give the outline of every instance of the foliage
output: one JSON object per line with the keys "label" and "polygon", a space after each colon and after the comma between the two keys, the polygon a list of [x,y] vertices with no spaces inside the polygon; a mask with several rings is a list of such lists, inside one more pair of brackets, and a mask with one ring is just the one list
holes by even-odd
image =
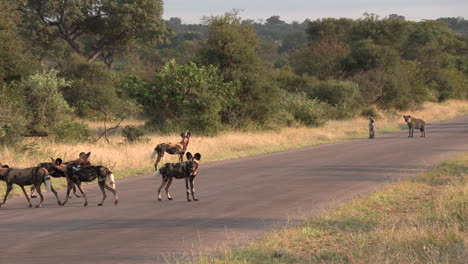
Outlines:
{"label": "foliage", "polygon": [[205,21],[208,25],[209,35],[206,43],[200,53],[200,62],[205,65],[214,65],[218,67],[226,82],[237,81],[242,85],[237,95],[242,103],[237,105],[237,107],[232,111],[232,115],[225,116],[227,123],[234,127],[241,127],[252,122],[260,127],[266,124],[277,111],[276,104],[276,100],[279,90],[269,77],[272,73],[265,66],[258,55],[259,42],[252,25],[242,23],[237,11],[233,11],[224,14],[223,16],[214,16],[206,18]]}
{"label": "foliage", "polygon": [[122,136],[125,138],[128,143],[132,143],[134,142],[141,141],[143,136],[147,134],[147,132],[143,128],[135,126],[130,125],[124,127],[121,132]]}
{"label": "foliage", "polygon": [[91,135],[91,131],[86,124],[82,124],[74,121],[67,120],[62,122],[55,125],[53,131],[55,135],[55,142],[77,143],[82,142],[89,140]]}
{"label": "foliage", "polygon": [[166,28],[162,19],[163,5],[162,0],[144,0],[132,1],[128,0],[116,1],[107,0],[75,1],[47,0],[28,0],[26,6],[22,11],[29,24],[34,27],[35,32],[43,34],[50,38],[62,39],[78,54],[92,62],[99,57],[109,64],[113,62],[112,54],[134,41],[144,44],[150,43],[155,44],[163,42],[170,34]]}
{"label": "foliage", "polygon": [[57,122],[63,113],[71,113],[72,109],[64,99],[60,91],[61,88],[69,86],[69,82],[64,79],[57,76],[58,72],[54,71],[51,71],[47,73],[39,73],[26,77],[18,83],[19,90],[27,96],[26,102],[32,116],[32,122],[29,126],[34,130],[46,130]]}
{"label": "foliage", "polygon": [[32,59],[31,53],[19,34],[17,26],[21,23],[21,17],[17,11],[19,2],[10,0],[2,0],[0,3],[0,82],[18,79],[22,76],[24,76],[32,72],[35,63]]}
{"label": "foliage", "polygon": [[281,111],[279,115],[277,122],[281,122],[278,124],[281,125],[294,126],[292,125],[297,124],[308,126],[314,126],[316,127],[324,125],[328,118],[329,118],[328,113],[331,109],[329,105],[325,103],[315,99],[309,99],[306,94],[302,93],[291,93],[284,91],[282,94],[280,102]]}
{"label": "foliage", "polygon": [[352,82],[346,81],[336,81],[333,80],[329,81],[324,81],[313,87],[311,92],[309,96],[325,102],[333,107],[332,113],[331,117],[338,119],[345,119],[354,117],[361,106],[362,102],[362,98],[359,89],[358,85]]}
{"label": "foliage", "polygon": [[28,117],[28,110],[26,107],[26,99],[25,97],[14,84],[9,85],[0,83],[0,146],[10,145],[14,145],[22,140],[22,138],[26,131],[29,122]]}
{"label": "foliage", "polygon": [[99,115],[101,108],[113,112],[119,111],[123,104],[119,99],[115,87],[115,74],[111,71],[103,64],[98,62],[94,63],[90,63],[86,61],[81,57],[72,55],[64,65],[64,69],[62,75],[71,81],[71,85],[63,89],[64,96],[67,100],[75,109],[75,113],[81,117],[95,117]]}
{"label": "foliage", "polygon": [[144,108],[144,112],[159,129],[165,132],[176,131],[188,129],[209,134],[215,133],[223,128],[222,119],[225,116],[230,116],[232,110],[239,102],[235,96],[239,89],[239,83],[234,81],[232,82],[224,82],[215,66],[198,66],[194,63],[182,64],[177,64],[173,59],[162,68],[157,70],[154,80],[150,83],[144,81],[140,78],[135,76],[130,76],[122,85],[123,89],[130,97],[135,99]]}

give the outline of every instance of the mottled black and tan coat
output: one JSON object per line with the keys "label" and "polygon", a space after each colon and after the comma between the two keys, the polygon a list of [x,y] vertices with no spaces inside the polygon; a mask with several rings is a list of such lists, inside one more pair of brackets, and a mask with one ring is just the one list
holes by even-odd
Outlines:
{"label": "mottled black and tan coat", "polygon": [[33,185],[35,186],[40,197],[40,203],[35,207],[41,207],[44,201],[44,197],[39,187],[43,184],[45,184],[48,190],[53,192],[56,198],[59,205],[61,204],[56,191],[54,189],[50,181],[51,181],[49,173],[45,168],[37,167],[26,168],[22,169],[16,168],[10,168],[5,165],[0,170],[0,180],[6,181],[7,188],[5,196],[1,205],[0,203],[0,207],[3,207],[6,203],[8,196],[10,192],[13,188],[13,184],[20,186],[29,204],[29,207],[33,207],[31,201],[24,187],[24,186]]}
{"label": "mottled black and tan coat", "polygon": [[115,189],[115,183],[114,176],[112,172],[109,168],[102,166],[89,166],[83,167],[67,166],[66,174],[67,182],[67,195],[65,200],[62,205],[66,204],[68,202],[68,198],[73,185],[76,185],[80,191],[85,201],[84,206],[88,205],[87,197],[83,190],[81,183],[84,182],[91,182],[96,179],[98,179],[98,186],[100,187],[102,194],[102,200],[97,206],[102,206],[104,201],[107,196],[105,190],[106,189],[113,193],[115,199],[114,204],[117,205],[118,203],[118,197],[117,193]]}
{"label": "mottled black and tan coat", "polygon": [[169,188],[174,178],[179,179],[185,179],[187,195],[187,201],[191,202],[190,195],[191,194],[194,201],[198,201],[195,195],[194,184],[194,180],[197,174],[200,160],[201,158],[201,154],[197,153],[193,156],[189,151],[186,154],[187,161],[183,162],[175,163],[167,163],[153,173],[154,176],[161,176],[163,181],[161,185],[158,189],[158,200],[161,200],[161,191],[163,187],[167,184],[166,189],[165,187],[167,198],[172,201],[172,198],[169,192]]}
{"label": "mottled black and tan coat", "polygon": [[187,149],[190,139],[191,135],[191,131],[181,132],[182,141],[178,143],[161,143],[156,146],[151,156],[152,160],[157,154],[157,158],[154,164],[155,170],[159,169],[157,168],[159,161],[160,163],[161,158],[163,158],[165,153],[167,152],[169,154],[174,155],[178,155],[179,157],[179,162],[183,162],[183,156],[185,153]]}
{"label": "mottled black and tan coat", "polygon": [[418,129],[422,132],[421,133],[420,137],[425,137],[425,121],[421,119],[417,119],[412,117],[409,115],[403,115],[404,119],[408,126],[409,130],[409,136],[407,137],[413,137],[413,136],[414,129]]}

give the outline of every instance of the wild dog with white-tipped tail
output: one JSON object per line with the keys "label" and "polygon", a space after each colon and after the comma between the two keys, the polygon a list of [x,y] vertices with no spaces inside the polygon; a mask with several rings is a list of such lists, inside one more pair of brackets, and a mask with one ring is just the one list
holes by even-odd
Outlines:
{"label": "wild dog with white-tipped tail", "polygon": [[167,197],[169,200],[173,200],[169,192],[169,188],[172,182],[173,178],[180,179],[185,179],[187,195],[187,201],[190,202],[191,201],[190,197],[190,193],[194,201],[198,201],[198,198],[195,197],[194,184],[194,180],[197,174],[200,160],[201,158],[201,154],[197,153],[193,156],[189,151],[186,154],[187,161],[183,162],[175,163],[167,163],[153,173],[154,176],[161,176],[163,181],[161,185],[158,189],[158,200],[161,201],[161,189],[167,184],[166,189],[165,187]]}
{"label": "wild dog with white-tipped tail", "polygon": [[5,206],[8,196],[10,192],[13,188],[13,184],[20,186],[29,204],[29,207],[33,207],[30,199],[24,187],[30,185],[34,185],[40,197],[40,203],[36,207],[41,207],[44,201],[44,197],[41,191],[40,186],[45,183],[47,189],[52,192],[55,196],[57,200],[58,205],[61,205],[59,198],[51,183],[51,178],[48,171],[44,168],[39,167],[23,168],[25,169],[10,168],[4,164],[0,170],[0,180],[5,181],[7,185],[7,189],[2,204],[0,204],[0,208]]}
{"label": "wild dog with white-tipped tail", "polygon": [[98,178],[98,185],[102,193],[102,201],[97,205],[102,206],[104,201],[107,197],[105,189],[109,190],[114,196],[114,204],[117,205],[118,203],[118,197],[117,192],[115,189],[115,181],[114,176],[112,172],[109,168],[102,166],[92,166],[80,167],[68,166],[66,171],[67,183],[68,184],[66,197],[62,205],[64,205],[68,202],[68,198],[71,190],[74,184],[77,186],[81,193],[83,198],[85,201],[84,206],[87,206],[88,203],[86,194],[85,194],[81,185],[82,182],[90,182]]}

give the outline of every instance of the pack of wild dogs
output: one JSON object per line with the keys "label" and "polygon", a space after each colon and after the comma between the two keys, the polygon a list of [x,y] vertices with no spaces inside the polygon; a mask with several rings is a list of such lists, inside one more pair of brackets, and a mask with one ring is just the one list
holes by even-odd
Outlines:
{"label": "pack of wild dogs", "polygon": [[[43,162],[34,167],[28,168],[11,168],[7,165],[0,164],[0,180],[5,181],[7,186],[6,193],[0,207],[2,207],[6,204],[8,196],[14,184],[20,186],[27,200],[29,207],[33,207],[30,199],[36,197],[36,191],[40,198],[40,203],[35,207],[41,207],[44,201],[44,197],[41,191],[41,185],[44,184],[47,190],[54,194],[59,206],[65,205],[71,197],[70,193],[72,189],[76,197],[83,197],[85,207],[88,203],[87,197],[83,189],[82,183],[98,180],[98,185],[102,193],[102,199],[98,206],[102,206],[107,197],[106,190],[110,191],[114,196],[114,204],[118,205],[118,196],[115,187],[115,180],[112,171],[107,167],[99,165],[91,165],[90,158],[91,152],[86,153],[82,152],[76,160],[64,162],[59,158],[51,158],[51,162]],[[152,176],[161,177],[162,182],[157,191],[158,201],[162,200],[161,191],[164,187],[168,201],[173,199],[169,192],[169,188],[174,178],[185,180],[187,202],[199,200],[195,195],[194,180],[197,175],[201,157],[200,152],[193,155],[187,151],[191,136],[191,131],[181,132],[182,141],[175,143],[160,143],[154,149],[150,159],[157,157],[154,163],[155,171]],[[402,115],[409,128],[409,133],[408,137],[413,137],[414,129],[419,129],[421,133],[420,137],[425,137],[425,120],[415,118],[408,115]],[[51,178],[58,178],[63,176],[67,181],[67,188],[66,195],[63,202],[61,202],[51,182]],[[158,169],[158,165],[165,153],[178,156],[180,162],[174,163],[167,163]],[[369,117],[369,139],[375,138],[376,128],[376,122],[373,117]],[[31,186],[31,193],[29,196],[24,186]],[[76,188],[80,191],[81,196],[77,193]],[[183,161],[185,155],[187,161]]]}

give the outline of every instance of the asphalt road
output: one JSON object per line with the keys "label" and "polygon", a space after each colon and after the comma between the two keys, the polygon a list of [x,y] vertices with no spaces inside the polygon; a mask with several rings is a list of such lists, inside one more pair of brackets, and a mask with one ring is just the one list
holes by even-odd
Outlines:
{"label": "asphalt road", "polygon": [[[195,185],[200,201],[188,203],[185,198],[185,185],[183,181],[174,181],[171,190],[174,201],[164,200],[160,202],[156,201],[155,191],[161,180],[148,175],[118,179],[117,184],[120,200],[119,206],[113,206],[113,198],[110,194],[103,207],[96,207],[101,195],[96,184],[85,186],[90,203],[86,208],[82,206],[84,200],[72,198],[65,207],[58,207],[52,194],[48,194],[43,208],[28,208],[24,197],[13,197],[5,208],[0,208],[0,263],[68,263],[164,263],[212,252],[226,246],[239,245],[264,234],[273,228],[300,221],[307,216],[316,215],[344,201],[366,194],[400,178],[431,168],[442,160],[455,154],[468,151],[468,116],[449,121],[428,125],[426,138],[407,138],[407,130],[377,136],[374,140],[360,139],[232,160],[202,164]],[[155,146],[148,146],[148,152]],[[59,197],[65,197],[62,190]]]}

